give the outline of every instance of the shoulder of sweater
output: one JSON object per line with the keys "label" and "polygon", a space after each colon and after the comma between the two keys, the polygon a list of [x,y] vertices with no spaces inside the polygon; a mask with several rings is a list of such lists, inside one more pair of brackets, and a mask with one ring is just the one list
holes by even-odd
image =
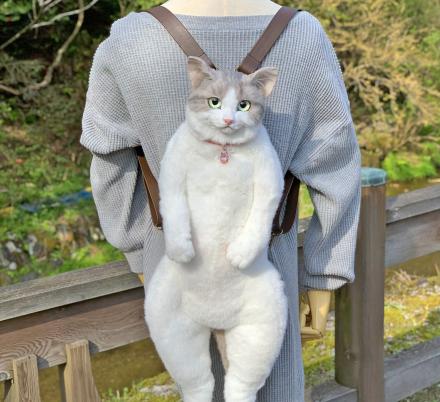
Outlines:
{"label": "shoulder of sweater", "polygon": [[[145,30],[150,24],[148,16],[152,17],[149,13],[131,12],[126,15],[113,21],[111,25],[109,35],[98,44],[94,57],[95,60],[102,59],[100,60],[110,61],[116,57],[120,50],[126,48],[126,46],[133,42],[134,38],[139,37],[139,33],[141,29]],[[145,18],[145,14],[149,15]]]}
{"label": "shoulder of sweater", "polygon": [[314,15],[306,10],[303,10],[296,15],[290,22],[287,29],[291,35],[287,37],[291,38],[292,42],[298,43],[297,52],[298,50],[304,53],[318,54],[317,50],[322,51],[326,51],[331,50],[329,46],[331,43],[326,31],[318,18]]}
{"label": "shoulder of sweater", "polygon": [[131,11],[126,15],[113,21],[110,31],[111,36],[121,35],[125,35],[135,31],[142,28],[153,26],[155,18],[150,14],[146,12],[137,12]]}

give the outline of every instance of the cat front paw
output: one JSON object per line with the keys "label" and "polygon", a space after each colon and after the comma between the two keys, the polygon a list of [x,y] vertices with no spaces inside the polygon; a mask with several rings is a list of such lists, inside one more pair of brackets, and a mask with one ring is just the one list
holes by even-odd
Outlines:
{"label": "cat front paw", "polygon": [[226,253],[226,257],[231,264],[235,267],[241,269],[245,269],[256,257],[258,253],[258,250],[252,242],[247,241],[240,238],[229,244]]}
{"label": "cat front paw", "polygon": [[193,244],[190,238],[186,238],[176,239],[167,242],[166,252],[167,256],[172,260],[176,262],[182,263],[186,263],[190,261],[194,258],[195,254],[195,250],[194,249]]}

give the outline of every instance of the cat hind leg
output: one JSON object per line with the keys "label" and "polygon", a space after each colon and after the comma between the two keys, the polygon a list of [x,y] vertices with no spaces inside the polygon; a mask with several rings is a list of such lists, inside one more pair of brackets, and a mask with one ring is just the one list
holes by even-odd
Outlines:
{"label": "cat hind leg", "polygon": [[[209,346],[211,333],[210,328],[204,326],[193,320],[181,310],[179,300],[178,284],[168,278],[155,277],[145,300],[145,317],[151,338],[161,359],[170,375],[178,385],[182,394],[184,402],[211,402],[214,388],[214,377],[211,371],[211,358]],[[174,288],[171,292],[169,287]]]}
{"label": "cat hind leg", "polygon": [[280,352],[287,324],[287,301],[282,298],[277,301],[273,300],[264,306],[260,318],[256,320],[250,319],[225,332],[226,349],[229,366],[226,373],[224,390],[225,402],[255,402],[258,390],[264,385]]}

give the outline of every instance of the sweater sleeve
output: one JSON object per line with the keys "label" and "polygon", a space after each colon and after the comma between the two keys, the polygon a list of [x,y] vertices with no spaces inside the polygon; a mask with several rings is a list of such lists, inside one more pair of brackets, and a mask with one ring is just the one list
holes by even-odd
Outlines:
{"label": "sweater sleeve", "polygon": [[135,272],[142,272],[142,251],[148,220],[148,201],[143,183],[141,174],[138,173],[136,152],[133,147],[139,144],[136,131],[133,127],[130,116],[121,93],[111,69],[111,56],[116,50],[110,36],[100,43],[93,57],[82,120],[82,131],[80,139],[80,143],[92,153],[92,159],[90,167],[90,179],[93,196],[102,230],[106,239],[109,243],[123,252],[129,264],[131,270]]}
{"label": "sweater sleeve", "polygon": [[309,289],[335,290],[348,282],[354,282],[354,260],[361,199],[361,155],[350,111],[350,106],[339,63],[333,47],[322,26],[317,21],[317,35],[310,47],[310,61],[303,91],[307,104],[301,117],[305,121],[303,133],[290,165],[291,172],[307,186],[314,207],[314,211],[305,234],[303,247],[304,265],[299,271],[299,286],[302,290]]}

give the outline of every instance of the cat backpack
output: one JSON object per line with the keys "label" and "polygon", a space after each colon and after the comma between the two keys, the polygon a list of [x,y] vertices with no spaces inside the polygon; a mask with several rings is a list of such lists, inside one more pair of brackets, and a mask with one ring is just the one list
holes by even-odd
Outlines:
{"label": "cat backpack", "polygon": [[[251,74],[259,68],[263,59],[267,54],[291,19],[301,10],[282,6],[273,17],[251,50],[246,56],[236,70],[246,74]],[[217,69],[186,28],[174,14],[165,7],[159,5],[146,10],[156,18],[166,29],[182,49],[187,56],[196,56],[201,58],[209,64],[212,68]],[[284,178],[284,190],[272,224],[271,241],[274,236],[286,233],[291,229],[295,219],[298,201],[300,181],[288,169]],[[162,219],[159,209],[159,190],[158,183],[150,169],[141,146],[135,148],[148,198],[152,220],[155,227],[162,230]],[[279,219],[284,202],[285,208],[283,219]]]}

